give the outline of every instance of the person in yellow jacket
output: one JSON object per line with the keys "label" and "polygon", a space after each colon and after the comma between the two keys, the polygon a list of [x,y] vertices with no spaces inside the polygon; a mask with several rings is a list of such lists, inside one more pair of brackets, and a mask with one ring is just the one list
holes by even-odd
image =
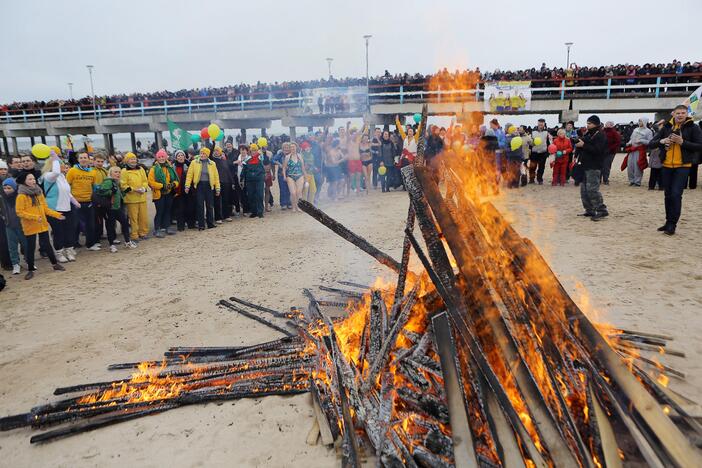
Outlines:
{"label": "person in yellow jacket", "polygon": [[[84,152],[78,155],[78,163],[69,170],[66,175],[66,179],[71,187],[71,194],[81,204],[77,211],[79,222],[85,226],[86,247],[90,250],[100,250],[99,238],[96,229],[96,216],[92,201],[93,191],[97,183],[97,173],[90,163],[89,155]],[[79,247],[79,235],[78,230],[75,231],[73,246]]]}
{"label": "person in yellow jacket", "polygon": [[146,174],[143,168],[139,167],[137,163],[137,156],[130,152],[124,156],[125,167],[122,170],[120,182],[120,187],[125,193],[124,202],[126,206],[130,224],[131,238],[132,241],[143,240],[148,239],[149,226],[148,225],[147,198],[146,194],[148,186],[148,182]]}
{"label": "person in yellow jacket", "polygon": [[218,171],[215,163],[209,159],[210,151],[208,148],[204,147],[200,150],[199,159],[194,159],[188,168],[184,190],[187,195],[193,187],[196,193],[196,208],[199,230],[204,230],[206,225],[208,229],[214,228],[214,195],[219,196],[220,190],[220,183]]}
{"label": "person in yellow jacket", "polygon": [[66,219],[62,214],[48,207],[42,191],[33,174],[28,172],[23,172],[17,177],[18,189],[18,195],[16,201],[16,213],[20,221],[26,242],[25,258],[27,262],[28,272],[25,276],[26,281],[33,278],[35,269],[34,258],[38,236],[40,246],[49,258],[54,270],[63,271],[64,267],[58,262],[51,244],[48,231],[49,227],[47,216],[62,220]]}
{"label": "person in yellow jacket", "polygon": [[164,149],[159,149],[155,156],[156,160],[149,171],[148,178],[148,183],[152,190],[152,199],[156,209],[156,213],[154,219],[154,235],[159,238],[163,238],[168,234],[173,235],[177,233],[171,226],[172,217],[171,212],[174,194],[179,184],[178,177],[173,166],[168,160],[168,155]]}

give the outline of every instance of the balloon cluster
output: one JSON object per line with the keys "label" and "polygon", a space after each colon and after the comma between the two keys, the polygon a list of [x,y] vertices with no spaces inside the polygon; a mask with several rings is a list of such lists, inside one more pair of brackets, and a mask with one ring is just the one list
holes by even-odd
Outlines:
{"label": "balloon cluster", "polygon": [[50,156],[52,149],[48,146],[44,144],[39,143],[32,146],[31,151],[36,158],[41,160],[46,159]]}

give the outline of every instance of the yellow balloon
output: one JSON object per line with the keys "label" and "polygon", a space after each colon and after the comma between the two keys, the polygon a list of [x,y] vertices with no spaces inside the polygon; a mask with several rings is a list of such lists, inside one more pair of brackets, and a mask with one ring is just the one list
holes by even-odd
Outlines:
{"label": "yellow balloon", "polygon": [[534,145],[538,146],[542,144],[542,139],[540,137],[536,137],[534,140]]}
{"label": "yellow balloon", "polygon": [[510,126],[508,129],[508,133],[511,134],[516,132],[517,130],[518,129],[514,126]]}
{"label": "yellow balloon", "polygon": [[267,139],[264,137],[259,137],[257,141],[257,145],[261,148],[266,148],[268,144]]}
{"label": "yellow balloon", "polygon": [[387,171],[387,168],[384,166],[382,166],[378,168],[378,174],[381,175],[385,175]]}
{"label": "yellow balloon", "polygon": [[34,145],[31,150],[32,154],[38,159],[45,159],[50,156],[51,150],[47,145],[39,143]]}
{"label": "yellow balloon", "polygon": [[520,137],[516,137],[512,139],[510,144],[511,148],[513,151],[521,147],[523,142],[522,138]]}
{"label": "yellow balloon", "polygon": [[208,133],[210,137],[211,140],[214,140],[220,135],[221,131],[220,127],[216,124],[212,123],[207,127]]}

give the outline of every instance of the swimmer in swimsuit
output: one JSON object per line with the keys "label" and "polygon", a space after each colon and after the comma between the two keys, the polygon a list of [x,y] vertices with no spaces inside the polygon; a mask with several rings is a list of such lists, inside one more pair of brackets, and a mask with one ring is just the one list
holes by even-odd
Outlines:
{"label": "swimmer in swimsuit", "polygon": [[292,209],[296,212],[300,211],[297,205],[298,199],[302,197],[306,173],[303,158],[299,155],[297,144],[290,142],[290,153],[285,159],[283,163],[283,175],[287,183],[291,195]]}
{"label": "swimmer in swimsuit", "polygon": [[361,139],[359,146],[359,151],[363,168],[363,173],[365,181],[365,191],[368,195],[372,178],[373,168],[372,164],[373,164],[370,141],[368,133],[364,133]]}
{"label": "swimmer in swimsuit", "polygon": [[[356,128],[352,128],[347,134],[347,143],[348,165],[349,183],[348,188],[353,183],[357,196],[361,191],[361,176],[363,172],[363,168],[360,151],[360,143],[364,134],[366,133],[368,127],[365,123],[363,129],[360,133]],[[370,158],[369,148],[367,157]],[[347,126],[351,123],[349,122]]]}

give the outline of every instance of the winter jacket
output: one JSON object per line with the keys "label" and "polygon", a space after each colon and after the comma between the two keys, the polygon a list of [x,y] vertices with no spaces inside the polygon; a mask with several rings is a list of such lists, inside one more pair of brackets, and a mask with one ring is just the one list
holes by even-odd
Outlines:
{"label": "winter jacket", "polygon": [[127,166],[121,170],[120,187],[125,194],[124,203],[129,204],[146,202],[147,199],[146,192],[142,193],[135,191],[140,188],[147,189],[148,187],[148,180],[145,172],[142,168],[137,166],[133,169]]}
{"label": "winter jacket", "polygon": [[188,167],[187,163],[182,163],[174,162],[174,168],[178,177],[178,186],[176,187],[175,196],[180,196],[184,194],[184,190],[187,173]]}
{"label": "winter jacket", "polygon": [[111,197],[112,206],[111,207],[112,210],[119,210],[123,206],[124,200],[124,194],[119,185],[114,179],[110,178],[106,178],[102,183],[96,190],[97,194],[103,196],[107,197]]}
{"label": "winter jacket", "polygon": [[619,152],[621,147],[621,140],[622,138],[620,134],[615,128],[611,127],[606,127],[603,131],[605,135],[607,142],[607,154],[615,154]]}
{"label": "winter jacket", "polygon": [[573,149],[572,143],[569,138],[565,137],[557,137],[553,140],[553,144],[557,147],[557,151],[561,151],[562,155],[561,157],[565,156],[567,160],[568,154],[572,153]]}
{"label": "winter jacket", "polygon": [[16,214],[20,219],[23,232],[25,236],[28,236],[48,231],[49,227],[47,216],[58,218],[62,216],[60,212],[48,208],[45,198],[42,194],[36,196],[37,200],[36,206],[32,204],[32,200],[30,196],[23,194],[18,194],[16,201]]}
{"label": "winter jacket", "polygon": [[67,212],[71,210],[71,204],[75,199],[71,192],[71,187],[66,179],[65,175],[61,173],[60,162],[57,160],[52,162],[52,171],[45,173],[42,177],[42,186],[48,207],[61,212]]}
{"label": "winter jacket", "polygon": [[212,160],[213,160],[217,168],[220,179],[221,184],[232,185],[233,181],[230,170],[228,161],[225,157],[219,158],[215,156]]}
{"label": "winter jacket", "polygon": [[533,144],[532,153],[543,154],[547,153],[547,150],[549,138],[549,134],[547,129],[540,131],[537,129],[533,130],[531,136],[533,142],[536,138],[540,138],[542,144],[538,145]]}
{"label": "winter jacket", "polygon": [[17,193],[15,192],[9,196],[2,191],[0,199],[0,215],[6,227],[15,228],[21,228],[20,220],[16,213],[16,205]]}
{"label": "winter jacket", "polygon": [[673,131],[673,118],[662,127],[649,143],[649,148],[659,147],[661,160],[666,167],[676,167],[673,161],[678,154],[682,164],[689,164],[698,163],[702,149],[702,129],[692,121],[690,117],[680,125],[679,131],[683,139],[682,145],[670,145],[669,151],[659,142],[663,139],[668,138]]}
{"label": "winter jacket", "polygon": [[395,150],[395,146],[391,140],[384,140],[384,138],[381,142],[380,148],[379,150],[380,160],[386,167],[390,167],[394,165]]}
{"label": "winter jacket", "polygon": [[[171,192],[164,191],[164,185],[156,180],[155,171],[155,165],[159,163],[155,163],[150,169],[148,175],[148,184],[152,190],[152,201],[160,200],[162,192],[167,194]],[[165,176],[166,184],[175,183],[177,188],[178,180],[171,181],[170,172],[167,168],[163,170]]]}
{"label": "winter jacket", "polygon": [[511,148],[511,142],[516,136],[511,136],[507,138],[507,145],[509,149],[506,151],[506,155],[509,161],[523,161],[523,152],[521,144],[517,149],[513,150]]}
{"label": "winter jacket", "polygon": [[[648,145],[653,138],[653,134],[651,130],[645,127],[636,127],[632,132],[630,139],[627,145],[635,146],[642,145]],[[646,123],[646,119],[641,119],[645,121]]]}
{"label": "winter jacket", "polygon": [[601,170],[604,158],[607,151],[607,143],[606,138],[601,129],[598,128],[589,130],[581,138],[585,144],[583,147],[579,148],[579,160],[584,170]]}
{"label": "winter jacket", "polygon": [[[200,180],[202,169],[202,160],[193,160],[188,168],[185,187],[186,188],[196,187]],[[209,162],[207,168],[209,176],[210,187],[218,192],[220,191],[220,182],[218,170],[216,164],[207,158]]]}

